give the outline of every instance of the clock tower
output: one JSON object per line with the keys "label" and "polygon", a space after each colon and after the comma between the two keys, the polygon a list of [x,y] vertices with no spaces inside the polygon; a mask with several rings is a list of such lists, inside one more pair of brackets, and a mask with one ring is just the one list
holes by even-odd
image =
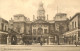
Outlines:
{"label": "clock tower", "polygon": [[37,13],[37,19],[45,20],[45,11],[43,7],[43,4],[44,3],[40,2],[39,7]]}

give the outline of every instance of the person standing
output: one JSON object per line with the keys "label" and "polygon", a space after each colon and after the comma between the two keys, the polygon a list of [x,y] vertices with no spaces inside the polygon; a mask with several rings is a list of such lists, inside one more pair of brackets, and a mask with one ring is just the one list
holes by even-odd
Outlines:
{"label": "person standing", "polygon": [[75,42],[76,48],[78,43],[79,42]]}
{"label": "person standing", "polygon": [[40,43],[41,47],[42,45],[42,40]]}

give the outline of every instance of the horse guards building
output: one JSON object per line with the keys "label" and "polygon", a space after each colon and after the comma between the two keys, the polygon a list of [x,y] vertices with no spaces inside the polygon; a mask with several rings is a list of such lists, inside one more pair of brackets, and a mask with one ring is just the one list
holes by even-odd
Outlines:
{"label": "horse guards building", "polygon": [[17,45],[32,44],[37,44],[41,42],[44,44],[54,45],[55,44],[74,44],[75,42],[79,42],[80,40],[80,13],[76,13],[74,16],[69,19],[67,18],[67,14],[65,13],[57,13],[54,18],[54,20],[48,20],[48,16],[49,15],[45,16],[45,9],[43,7],[43,3],[40,3],[39,5],[39,9],[37,11],[37,18],[36,20],[34,14],[33,17],[33,21],[30,21],[30,19],[26,17],[22,14],[17,14],[13,16],[14,18],[15,19],[10,18],[12,19],[8,21],[2,18],[0,18],[0,44]]}

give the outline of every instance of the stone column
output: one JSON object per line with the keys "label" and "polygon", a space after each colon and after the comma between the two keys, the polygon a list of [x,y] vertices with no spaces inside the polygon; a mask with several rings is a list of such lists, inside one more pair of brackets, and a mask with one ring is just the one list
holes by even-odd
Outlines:
{"label": "stone column", "polygon": [[76,42],[78,42],[78,31],[76,34]]}
{"label": "stone column", "polygon": [[57,41],[57,37],[55,35],[55,43]]}
{"label": "stone column", "polygon": [[50,43],[50,35],[48,40],[49,42],[49,46],[51,42]]}
{"label": "stone column", "polygon": [[48,39],[50,38],[47,38],[47,45],[49,45],[49,40]]}
{"label": "stone column", "polygon": [[7,40],[7,44],[10,45],[11,43],[11,38],[8,34]]}

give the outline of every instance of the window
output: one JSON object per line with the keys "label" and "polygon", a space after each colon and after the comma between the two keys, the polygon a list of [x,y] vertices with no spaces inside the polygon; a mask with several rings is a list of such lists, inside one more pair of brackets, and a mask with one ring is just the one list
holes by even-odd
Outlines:
{"label": "window", "polygon": [[75,23],[75,29],[76,27],[76,21]]}
{"label": "window", "polygon": [[16,27],[16,31],[20,33],[21,28],[22,27],[18,26]]}
{"label": "window", "polygon": [[74,27],[74,22],[72,22],[72,30]]}
{"label": "window", "polygon": [[6,30],[6,25],[5,27],[5,32]]}
{"label": "window", "polygon": [[36,29],[33,29],[33,34],[36,34]]}
{"label": "window", "polygon": [[3,32],[4,25],[5,24],[1,23],[2,30]]}
{"label": "window", "polygon": [[44,33],[47,34],[47,29],[44,29]]}
{"label": "window", "polygon": [[43,29],[42,28],[38,28],[37,33],[38,34],[40,35],[43,34]]}
{"label": "window", "polygon": [[59,25],[56,25],[56,30],[59,31]]}
{"label": "window", "polygon": [[71,25],[69,25],[69,29],[71,30]]}

